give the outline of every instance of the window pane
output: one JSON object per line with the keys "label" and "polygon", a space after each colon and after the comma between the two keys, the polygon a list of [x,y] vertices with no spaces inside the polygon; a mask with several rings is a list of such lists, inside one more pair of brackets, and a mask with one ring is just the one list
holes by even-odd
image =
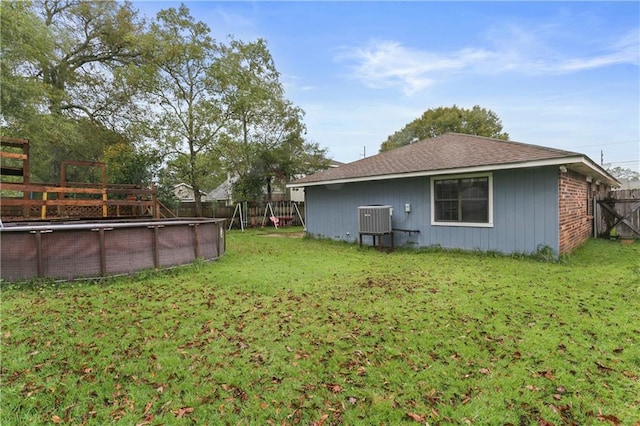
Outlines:
{"label": "window pane", "polygon": [[488,200],[462,200],[461,203],[462,218],[461,219],[462,222],[482,223],[488,223]]}
{"label": "window pane", "polygon": [[437,201],[435,204],[435,221],[458,221],[458,201]]}
{"label": "window pane", "polygon": [[458,200],[458,180],[442,180],[440,181],[436,181],[435,186],[435,200]]}
{"label": "window pane", "polygon": [[473,199],[476,198],[488,198],[488,178],[471,178],[469,179],[462,179],[460,184],[461,188],[461,198]]}

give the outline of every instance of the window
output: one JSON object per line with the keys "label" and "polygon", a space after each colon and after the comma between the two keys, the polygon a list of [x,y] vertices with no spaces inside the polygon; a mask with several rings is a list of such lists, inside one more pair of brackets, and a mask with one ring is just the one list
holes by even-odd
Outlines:
{"label": "window", "polygon": [[431,179],[432,225],[467,226],[492,226],[492,175],[485,175],[461,176],[455,176]]}

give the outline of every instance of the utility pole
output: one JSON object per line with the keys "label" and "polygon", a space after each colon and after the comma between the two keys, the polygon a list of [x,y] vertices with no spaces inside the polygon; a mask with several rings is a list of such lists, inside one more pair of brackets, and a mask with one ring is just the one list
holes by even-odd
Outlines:
{"label": "utility pole", "polygon": [[603,158],[604,160],[603,154],[603,150],[601,150],[601,167],[603,164]]}

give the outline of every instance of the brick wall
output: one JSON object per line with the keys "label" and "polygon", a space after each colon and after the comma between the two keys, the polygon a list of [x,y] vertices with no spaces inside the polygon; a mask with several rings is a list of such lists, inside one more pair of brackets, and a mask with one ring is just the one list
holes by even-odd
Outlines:
{"label": "brick wall", "polygon": [[587,181],[585,176],[570,170],[559,174],[559,237],[560,245],[559,250],[561,254],[569,253],[588,239],[593,233],[593,194],[598,191],[595,184]]}

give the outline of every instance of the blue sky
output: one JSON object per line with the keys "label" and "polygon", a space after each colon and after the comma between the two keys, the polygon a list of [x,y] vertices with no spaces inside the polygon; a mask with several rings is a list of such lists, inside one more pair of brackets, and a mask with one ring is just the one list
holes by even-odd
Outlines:
{"label": "blue sky", "polygon": [[[307,138],[329,149],[330,158],[347,163],[377,153],[381,144],[390,135],[432,107],[456,105],[467,108],[477,105],[496,111],[512,140],[580,152],[599,163],[602,149],[605,164],[640,170],[640,3],[634,2],[307,2],[229,2],[185,1],[195,19],[206,22],[219,42],[226,41],[228,34],[247,42],[260,38],[266,39],[286,90],[286,97],[306,112]],[[144,16],[153,17],[158,10],[178,6],[179,2],[133,1]]]}

